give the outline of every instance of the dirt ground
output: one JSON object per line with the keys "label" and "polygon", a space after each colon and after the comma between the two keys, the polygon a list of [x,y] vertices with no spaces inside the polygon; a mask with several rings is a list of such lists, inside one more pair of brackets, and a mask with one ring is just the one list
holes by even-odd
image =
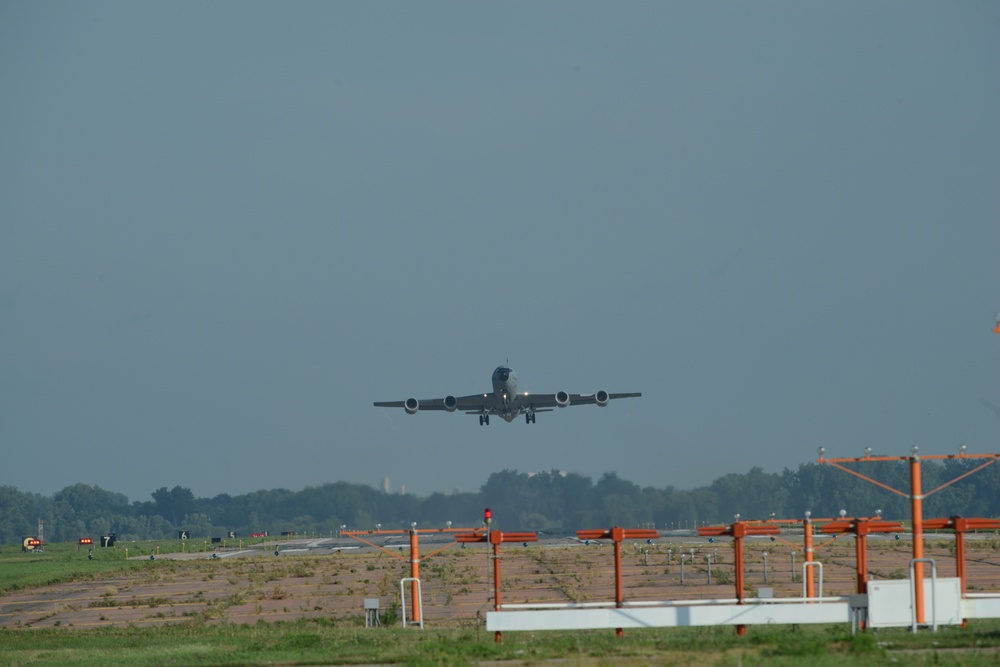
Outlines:
{"label": "dirt ground", "polygon": [[[378,598],[381,623],[401,623],[401,579],[411,575],[410,550],[393,545],[387,553],[365,546],[348,550],[343,539],[336,545],[300,540],[248,550],[163,555],[129,576],[49,586],[0,595],[0,627],[90,627],[161,625],[186,621],[248,623],[322,617],[343,624],[365,625],[364,598]],[[614,548],[611,542],[586,545],[564,538],[527,544],[504,544],[500,551],[501,604],[613,601],[615,596]],[[733,543],[690,536],[663,538],[651,544],[626,542],[622,548],[622,580],[625,601],[724,599],[735,597]],[[492,549],[485,545],[460,545],[421,540],[419,571],[423,600],[422,612],[425,625],[450,626],[479,624],[493,607]],[[770,587],[775,597],[802,596],[802,546],[787,536],[778,541],[748,540],[744,550],[747,597],[755,597]],[[823,562],[823,596],[852,594],[856,587],[855,545],[852,536],[831,541],[817,537],[816,560]],[[992,536],[967,540],[967,591],[1000,593],[1000,539]],[[897,541],[892,536],[869,540],[867,554],[870,579],[907,578],[912,546],[905,536]],[[953,535],[925,536],[925,556],[935,559],[938,577],[956,577]],[[412,620],[411,585],[404,585],[406,620]],[[683,581],[679,555],[684,557]]]}

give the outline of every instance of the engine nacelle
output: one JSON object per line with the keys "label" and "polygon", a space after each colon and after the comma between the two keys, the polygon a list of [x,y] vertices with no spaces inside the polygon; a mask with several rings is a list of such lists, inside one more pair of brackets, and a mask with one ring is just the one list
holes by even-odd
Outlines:
{"label": "engine nacelle", "polygon": [[570,405],[570,397],[568,393],[564,391],[560,391],[555,394],[555,401],[557,406],[561,408],[566,407]]}
{"label": "engine nacelle", "polygon": [[603,390],[598,390],[594,396],[596,405],[603,407],[607,405],[609,401],[609,396],[608,392]]}
{"label": "engine nacelle", "polygon": [[419,409],[419,403],[417,399],[413,398],[409,398],[404,401],[403,407],[406,413],[411,415],[417,413]]}
{"label": "engine nacelle", "polygon": [[457,398],[452,395],[447,395],[443,400],[443,405],[444,409],[448,412],[452,412],[456,410],[457,406]]}

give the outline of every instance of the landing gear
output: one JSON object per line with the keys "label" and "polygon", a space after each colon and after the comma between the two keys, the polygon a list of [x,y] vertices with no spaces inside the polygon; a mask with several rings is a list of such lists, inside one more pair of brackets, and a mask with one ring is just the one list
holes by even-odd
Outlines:
{"label": "landing gear", "polygon": [[480,415],[479,417],[479,421],[481,426],[485,425],[489,426],[489,415]]}
{"label": "landing gear", "polygon": [[529,413],[525,413],[526,421],[527,424],[535,423],[536,418],[536,414],[531,412],[527,412]]}

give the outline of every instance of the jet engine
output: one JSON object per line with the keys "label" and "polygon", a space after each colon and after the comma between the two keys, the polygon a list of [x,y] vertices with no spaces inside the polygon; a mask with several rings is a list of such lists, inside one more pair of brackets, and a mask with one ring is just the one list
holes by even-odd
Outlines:
{"label": "jet engine", "polygon": [[443,405],[444,409],[448,412],[452,412],[456,410],[457,406],[457,399],[452,395],[447,395],[443,400]]}
{"label": "jet engine", "polygon": [[555,401],[557,406],[561,408],[566,407],[570,405],[570,397],[568,393],[564,391],[560,391],[555,394]]}
{"label": "jet engine", "polygon": [[406,413],[411,415],[417,413],[419,409],[419,403],[417,399],[413,398],[409,398],[405,400],[403,407]]}
{"label": "jet engine", "polygon": [[603,407],[607,405],[609,401],[609,393],[603,390],[600,390],[595,393],[595,402],[597,406]]}

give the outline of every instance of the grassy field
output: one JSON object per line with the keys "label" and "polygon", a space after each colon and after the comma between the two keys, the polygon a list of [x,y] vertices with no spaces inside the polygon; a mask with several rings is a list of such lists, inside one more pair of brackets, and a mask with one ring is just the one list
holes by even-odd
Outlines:
{"label": "grassy field", "polygon": [[[1000,621],[973,621],[968,628],[946,627],[935,633],[925,630],[915,635],[899,628],[851,635],[848,624],[825,626],[751,626],[741,638],[729,627],[628,630],[622,640],[613,631],[506,633],[499,645],[485,628],[468,617],[422,630],[390,624],[379,628],[364,628],[361,614],[338,615],[325,610],[317,617],[296,619],[294,611],[276,621],[273,617],[243,623],[217,611],[231,603],[227,597],[203,611],[158,625],[77,626],[0,628],[0,665],[131,665],[146,667],[161,665],[467,665],[505,663],[513,665],[811,665],[991,665],[1000,664]],[[233,562],[148,560],[181,548],[177,541],[128,544],[128,561],[124,549],[94,549],[92,559],[73,545],[48,545],[44,553],[23,554],[7,546],[0,554],[0,593],[12,594],[66,582],[94,582],[96,600],[81,610],[103,613],[108,579],[126,577],[137,587],[143,579],[169,580],[182,576],[205,588],[230,578],[239,582],[240,595],[252,599],[254,589],[264,598],[255,604],[292,605],[294,583],[322,563],[335,569],[321,588],[338,591],[351,585],[349,577],[370,578],[374,587],[383,567],[400,567],[374,556],[302,557]],[[485,555],[453,552],[425,565],[429,581],[466,587],[467,563],[485,559]],[[172,601],[156,598],[142,604],[146,618],[170,607]],[[574,559],[591,551],[547,551],[545,558],[565,557]],[[270,600],[279,581],[288,599]],[[529,552],[525,559],[537,570],[540,553]],[[119,606],[135,591],[116,591]],[[513,588],[531,587],[528,575]],[[572,575],[571,560],[558,568]],[[367,595],[369,588],[359,588],[355,595]],[[394,569],[388,577],[394,581],[400,576]],[[316,595],[310,582],[306,595]],[[606,554],[594,554],[603,563]]]}
{"label": "grassy field", "polygon": [[47,544],[44,550],[31,553],[22,553],[19,547],[4,545],[0,555],[0,593],[70,581],[80,581],[139,570],[147,564],[142,560],[135,560],[136,556],[153,556],[187,550],[204,548],[201,543],[185,545],[176,540],[129,542],[110,548],[95,547],[91,550],[68,543]]}
{"label": "grassy field", "polygon": [[311,620],[292,623],[212,626],[193,624],[152,628],[130,628],[95,630],[0,630],[0,665],[61,666],[109,664],[148,667],[160,665],[471,665],[506,660],[515,665],[704,665],[870,665],[907,664],[994,665],[1000,662],[1000,626],[994,623],[914,635],[902,630],[852,635],[845,626],[749,628],[745,637],[737,637],[731,628],[666,629],[631,631],[621,640],[611,631],[531,633],[508,633],[498,645],[486,631],[448,629],[346,628]]}

